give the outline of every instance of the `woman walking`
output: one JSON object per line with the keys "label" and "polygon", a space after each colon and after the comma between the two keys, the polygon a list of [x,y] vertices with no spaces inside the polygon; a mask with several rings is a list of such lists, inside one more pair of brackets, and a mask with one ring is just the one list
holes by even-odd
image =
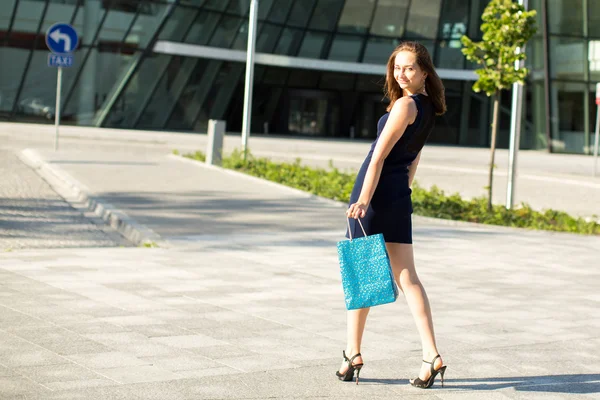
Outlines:
{"label": "woman walking", "polygon": [[[347,213],[353,238],[365,236],[356,221],[359,217],[368,235],[383,233],[395,281],[404,294],[416,324],[422,342],[423,362],[418,378],[409,380],[412,385],[421,388],[430,388],[439,372],[442,379],[446,368],[437,350],[430,306],[426,293],[416,273],[413,256],[411,212],[411,187],[423,147],[434,126],[435,116],[443,114],[446,110],[443,84],[435,71],[430,55],[424,46],[415,42],[403,42],[393,52],[388,61],[384,91],[390,102],[387,111],[378,122],[378,134],[357,176]],[[355,371],[357,384],[362,365],[361,343],[369,308],[348,311],[347,347],[343,353],[344,361],[336,374],[340,380],[352,381]]]}

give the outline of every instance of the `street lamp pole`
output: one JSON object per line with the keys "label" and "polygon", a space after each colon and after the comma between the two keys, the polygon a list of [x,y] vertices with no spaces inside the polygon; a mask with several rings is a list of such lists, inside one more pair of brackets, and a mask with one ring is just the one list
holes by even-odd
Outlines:
{"label": "street lamp pole", "polygon": [[[517,163],[517,155],[519,147],[522,121],[523,95],[523,85],[514,82],[512,90],[511,120],[510,127],[509,159],[506,205],[507,210],[513,208],[515,193],[515,182]],[[519,0],[518,3],[528,10],[528,0]],[[514,63],[516,69],[520,68],[523,64],[522,60],[518,60]],[[516,50],[520,53],[525,51],[525,46]]]}
{"label": "street lamp pole", "polygon": [[247,54],[245,80],[244,104],[243,111],[242,136],[242,144],[245,161],[247,159],[248,139],[250,134],[252,103],[254,67],[255,46],[256,38],[257,19],[258,9],[258,0],[252,0],[250,5],[249,24]]}

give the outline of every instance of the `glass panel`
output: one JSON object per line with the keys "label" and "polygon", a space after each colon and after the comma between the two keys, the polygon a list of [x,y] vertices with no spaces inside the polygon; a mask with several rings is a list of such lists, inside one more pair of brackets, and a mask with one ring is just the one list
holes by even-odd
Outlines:
{"label": "glass panel", "polygon": [[375,75],[358,75],[356,83],[356,90],[362,92],[371,92],[382,93],[382,99],[383,97],[383,87],[385,80],[384,75],[379,76]]}
{"label": "glass panel", "polygon": [[212,34],[219,20],[219,14],[214,13],[201,11],[198,16],[194,22],[192,27],[184,40],[186,43],[190,43],[202,45],[206,45]]}
{"label": "glass panel", "polygon": [[590,78],[592,81],[599,82],[600,80],[600,40],[593,40],[589,42],[588,51],[589,62]]}
{"label": "glass panel", "polygon": [[407,16],[409,1],[411,0],[379,0],[378,2],[370,32],[372,34],[393,37],[399,37],[403,36],[404,30],[404,22]]}
{"label": "glass panel", "polygon": [[350,33],[366,33],[374,10],[375,0],[346,0],[337,28],[339,32]]}
{"label": "glass panel", "polygon": [[366,47],[365,53],[363,59],[363,63],[381,64],[386,65],[391,54],[395,48],[399,45],[400,41],[397,39],[392,39],[371,37],[368,41]]}
{"label": "glass panel", "polygon": [[[134,13],[115,10],[111,8],[101,28],[98,41],[120,43],[122,40],[135,17]],[[98,21],[102,14],[95,9],[90,7],[91,3],[86,1],[84,7],[81,7],[80,12],[83,12],[83,17],[86,22],[84,24],[83,29],[93,35],[92,30],[89,25],[97,25],[94,23],[88,23],[91,21]],[[87,15],[91,11],[95,15]]]}
{"label": "glass panel", "polygon": [[323,33],[314,32],[308,31],[304,37],[300,50],[298,54],[299,57],[315,58],[317,59],[321,58],[322,51],[327,35]]}
{"label": "glass panel", "polygon": [[322,30],[333,31],[338,20],[341,9],[344,4],[344,0],[319,0],[313,14],[309,27],[313,29],[318,29]]}
{"label": "glass panel", "polygon": [[464,69],[465,58],[461,51],[461,47],[454,47],[456,42],[455,40],[448,40],[450,41],[442,40],[437,45],[437,50],[435,63],[437,68]]}
{"label": "glass panel", "polygon": [[159,40],[181,41],[189,29],[192,22],[197,14],[197,11],[184,7],[178,7],[169,18],[166,24],[159,35]]}
{"label": "glass panel", "polygon": [[318,135],[334,135],[329,129],[331,124],[328,120],[335,116],[327,112],[332,105],[328,104],[332,101],[325,98],[310,97],[292,96],[290,102],[288,129],[290,132],[299,133],[317,136]]}
{"label": "glass panel", "polygon": [[586,79],[587,72],[586,41],[575,39],[550,37],[550,53],[551,73],[553,78],[557,78],[575,80],[582,80]]}
{"label": "glass panel", "polygon": [[436,66],[443,68],[464,68],[464,57],[461,51],[462,46],[460,39],[463,35],[467,33],[468,15],[468,2],[461,0],[444,0],[440,19],[441,37],[444,39],[438,43]]}
{"label": "glass panel", "polygon": [[195,129],[201,131],[207,131],[207,126],[208,115],[204,105],[208,96],[214,81],[217,77],[223,62],[214,60],[200,59],[196,67],[179,98],[167,125],[167,129]]}
{"label": "glass panel", "polygon": [[[263,20],[266,19],[274,0],[261,0],[259,4],[258,17],[259,20]],[[280,3],[280,1],[277,2]]]}
{"label": "glass panel", "polygon": [[281,85],[285,85],[288,76],[289,70],[285,68],[269,67],[264,75],[262,83],[265,84]]}
{"label": "glass panel", "polygon": [[211,46],[230,48],[237,33],[240,25],[242,21],[241,18],[233,17],[226,16],[221,19],[218,24],[215,32],[210,42]]}
{"label": "glass panel", "polygon": [[600,38],[600,2],[592,0],[593,1],[588,1],[588,6],[589,10],[588,17],[588,36],[593,37]]}
{"label": "glass panel", "polygon": [[532,70],[533,74],[535,70],[543,71],[544,65],[543,42],[541,38],[535,38],[530,40],[527,44],[526,49],[526,57],[527,55],[526,63],[526,67]]}
{"label": "glass panel", "polygon": [[135,14],[140,6],[140,2],[137,0],[112,0],[109,5],[108,2],[104,2],[104,8],[109,8],[114,11],[118,11]]}
{"label": "glass panel", "polygon": [[342,73],[334,72],[323,72],[320,83],[320,88],[325,89],[331,89],[338,90],[351,91],[354,89],[355,75],[351,74]]}
{"label": "glass panel", "polygon": [[[18,88],[21,81],[25,66],[30,50],[6,47],[0,47],[0,60],[11,60],[11,63],[2,63],[2,72],[0,75],[0,111],[10,111],[12,110]],[[46,67],[44,62],[44,68],[49,70],[50,68]],[[54,86],[56,83],[56,78],[54,78]]]}
{"label": "glass panel", "polygon": [[[246,16],[249,12],[250,4],[250,0],[231,0],[231,2],[228,7],[227,10],[228,12],[241,16]],[[259,8],[263,5],[259,2]]]}
{"label": "glass panel", "polygon": [[3,3],[5,3],[0,9],[0,31],[4,31],[8,29],[12,15],[14,10],[14,6],[17,0],[4,0]]}
{"label": "glass panel", "polygon": [[270,13],[268,19],[269,23],[270,22],[284,23],[288,15],[293,0],[277,0],[275,6],[271,7]]}
{"label": "glass panel", "polygon": [[275,50],[275,54],[295,55],[299,46],[300,42],[302,38],[302,31],[297,29],[285,28],[283,31]]}
{"label": "glass panel", "polygon": [[[21,120],[38,119],[54,120],[56,100],[56,91],[57,69],[47,67],[47,59],[49,52],[46,50],[35,50],[31,61],[17,105],[17,109]],[[74,53],[74,67],[67,68],[63,68],[63,76],[62,91],[63,95],[62,102],[64,104],[67,92],[66,89],[72,86],[77,69],[81,64],[84,52],[79,51]],[[68,112],[62,111],[64,122],[67,123],[74,117]],[[18,80],[14,86],[18,85]],[[4,67],[2,75],[4,76]]]}
{"label": "glass panel", "polygon": [[[149,82],[155,82],[159,79],[170,60],[172,56],[160,54],[147,57],[144,59],[136,73],[131,79],[127,87],[121,94],[115,105],[111,111],[105,123],[107,127],[120,127],[131,128],[141,105],[145,103],[146,99],[150,96],[154,85],[149,84]],[[130,59],[126,58],[122,55],[116,55],[110,58],[122,59],[116,64],[122,68],[127,67]],[[107,84],[107,90],[112,89]]]}
{"label": "glass panel", "polygon": [[146,129],[153,129],[162,128],[166,122],[176,102],[184,90],[186,85],[197,65],[199,59],[190,57],[182,57],[174,56],[161,79],[156,86],[151,98],[137,122],[136,128]]}
{"label": "glass panel", "polygon": [[127,37],[124,42],[133,45],[138,45],[135,47],[145,48],[154,34],[163,15],[166,10],[166,5],[162,4],[156,4],[152,3],[150,4],[144,4],[143,12],[140,12],[135,20]]}
{"label": "glass panel", "polygon": [[320,71],[302,70],[291,70],[287,85],[289,87],[316,88],[318,84],[320,76]]}
{"label": "glass panel", "polygon": [[437,37],[438,29],[438,20],[440,15],[441,5],[441,0],[421,0],[411,2],[411,5],[407,22],[407,31],[405,36],[412,38],[427,38],[434,39]]}
{"label": "glass panel", "polygon": [[576,35],[580,36],[583,35],[584,15],[584,8],[583,6],[584,0],[550,0],[547,7],[548,13],[548,21],[550,33]]}
{"label": "glass panel", "polygon": [[303,28],[305,27],[307,23],[312,11],[314,6],[315,0],[305,0],[303,1],[298,1],[294,3],[287,23],[288,25]]}
{"label": "glass panel", "polygon": [[242,23],[239,28],[233,46],[231,47],[232,49],[241,50],[247,50],[248,38],[248,21],[243,19]]}
{"label": "glass panel", "polygon": [[206,0],[180,0],[182,4],[185,4],[197,7],[201,7],[203,5]]}
{"label": "glass panel", "polygon": [[27,33],[37,33],[37,29],[45,6],[44,2],[20,1],[14,22],[13,28],[13,32]]}
{"label": "glass panel", "polygon": [[[585,128],[584,111],[585,91],[587,91],[587,85],[578,83],[558,82],[553,82],[551,92],[553,108],[553,150],[560,152],[571,152],[582,153],[584,149],[584,136]],[[558,125],[556,122],[557,118],[558,116]]]}
{"label": "glass panel", "polygon": [[328,58],[332,60],[346,61],[357,62],[362,48],[363,37],[338,34],[335,37],[332,44]]}
{"label": "glass panel", "polygon": [[219,0],[208,0],[204,6],[205,8],[217,11],[224,11],[227,6],[228,2],[229,1]]}
{"label": "glass panel", "polygon": [[256,47],[256,51],[259,52],[272,53],[275,46],[281,30],[279,26],[268,24],[264,24],[261,30],[260,26],[259,29],[260,34],[257,39]]}

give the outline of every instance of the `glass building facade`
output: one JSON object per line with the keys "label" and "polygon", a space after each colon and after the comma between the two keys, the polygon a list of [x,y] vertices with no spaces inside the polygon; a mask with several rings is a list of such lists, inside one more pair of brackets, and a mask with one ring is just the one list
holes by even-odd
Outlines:
{"label": "glass building facade", "polygon": [[[46,30],[56,22],[72,23],[81,38],[73,66],[63,71],[62,121],[67,124],[118,128],[206,132],[209,119],[226,120],[228,132],[241,131],[248,27],[249,0],[2,0],[0,11],[0,120],[51,123],[54,117],[56,70],[47,66]],[[460,38],[463,34],[480,40],[480,16],[488,0],[259,0],[251,133],[305,136],[367,138],[376,136],[376,121],[385,111],[386,103],[382,93],[387,57],[401,40],[416,40],[427,46],[446,88],[448,112],[439,118],[430,142],[466,146],[488,146],[492,102],[483,94],[473,92],[474,68],[462,57]],[[555,152],[590,153],[595,120],[594,85],[600,78],[600,2],[589,0],[529,0],[530,8],[538,10],[539,32],[528,46],[528,64],[532,71],[526,89],[521,148],[548,149]],[[503,93],[498,146],[507,147],[511,93]]]}

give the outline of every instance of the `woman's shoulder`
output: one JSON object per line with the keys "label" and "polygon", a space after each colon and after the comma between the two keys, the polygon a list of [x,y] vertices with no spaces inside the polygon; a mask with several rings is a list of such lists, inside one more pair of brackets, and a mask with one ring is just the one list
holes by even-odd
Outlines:
{"label": "woman's shoulder", "polygon": [[402,114],[408,115],[409,118],[414,119],[418,112],[417,100],[412,96],[402,96],[396,101],[392,107],[390,114],[395,114],[396,118]]}

